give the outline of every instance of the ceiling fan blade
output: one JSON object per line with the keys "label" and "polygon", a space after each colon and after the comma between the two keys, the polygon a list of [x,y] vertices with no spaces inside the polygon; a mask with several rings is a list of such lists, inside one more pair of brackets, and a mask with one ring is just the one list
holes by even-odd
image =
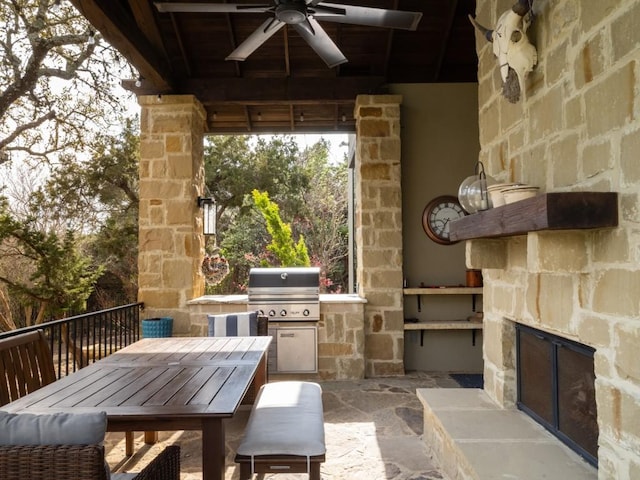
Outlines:
{"label": "ceiling fan blade", "polygon": [[243,4],[222,4],[200,3],[159,2],[153,2],[159,12],[193,12],[197,13],[201,12],[214,13],[261,13],[267,11],[274,6],[270,4],[245,5]]}
{"label": "ceiling fan blade", "polygon": [[307,42],[312,48],[323,60],[331,68],[348,61],[317,21],[308,16],[308,24],[303,23],[291,25]]}
{"label": "ceiling fan blade", "polygon": [[[419,22],[422,17],[422,12],[413,12],[382,9],[370,7],[365,7],[319,2],[315,8],[316,12],[313,18],[322,21],[370,26],[410,30],[416,30]],[[346,15],[333,13],[329,10],[337,8],[346,10]],[[326,11],[321,7],[329,7]]]}
{"label": "ceiling fan blade", "polygon": [[226,58],[226,60],[244,61],[250,55],[259,47],[286,24],[274,18],[269,18],[233,51]]}

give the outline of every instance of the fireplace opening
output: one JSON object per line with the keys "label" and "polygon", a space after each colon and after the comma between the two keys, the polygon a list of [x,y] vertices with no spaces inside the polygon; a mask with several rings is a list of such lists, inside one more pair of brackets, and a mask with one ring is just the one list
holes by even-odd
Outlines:
{"label": "fireplace opening", "polygon": [[593,465],[597,467],[597,454],[598,430],[595,394],[594,349],[584,345],[527,326],[516,324],[517,381],[517,406]]}

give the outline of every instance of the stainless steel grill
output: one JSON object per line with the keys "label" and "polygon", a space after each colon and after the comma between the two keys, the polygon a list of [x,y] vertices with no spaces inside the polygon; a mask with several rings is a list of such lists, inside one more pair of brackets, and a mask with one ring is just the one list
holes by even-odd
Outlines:
{"label": "stainless steel grill", "polygon": [[287,321],[316,321],[320,320],[319,281],[320,269],[315,267],[292,267],[288,268],[254,268],[250,269],[248,292],[248,309],[257,310],[268,316],[270,321],[276,321],[280,322]]}
{"label": "stainless steel grill", "polygon": [[318,359],[317,354],[317,334],[320,317],[319,284],[320,268],[304,267],[292,267],[290,268],[254,268],[250,270],[248,293],[248,310],[259,311],[269,318],[269,334],[273,337],[268,356],[268,373],[312,373],[317,372]]}

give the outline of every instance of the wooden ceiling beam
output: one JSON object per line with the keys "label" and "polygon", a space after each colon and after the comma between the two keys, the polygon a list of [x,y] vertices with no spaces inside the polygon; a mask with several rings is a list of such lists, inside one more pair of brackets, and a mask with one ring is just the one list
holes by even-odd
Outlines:
{"label": "wooden ceiling beam", "polygon": [[100,32],[107,42],[119,51],[138,71],[141,76],[158,92],[168,92],[173,89],[172,72],[169,64],[153,43],[138,26],[128,10],[124,9],[121,3],[110,0],[71,0],[71,2],[86,19]]}
{"label": "wooden ceiling beam", "polygon": [[292,103],[301,104],[305,102],[320,103],[318,102],[341,103],[353,102],[356,96],[360,94],[375,94],[383,92],[380,88],[385,85],[385,79],[381,77],[309,78],[259,79],[236,78],[220,79],[191,79],[181,84],[176,93],[185,92],[193,94],[205,105],[219,103],[265,104],[272,103]]}

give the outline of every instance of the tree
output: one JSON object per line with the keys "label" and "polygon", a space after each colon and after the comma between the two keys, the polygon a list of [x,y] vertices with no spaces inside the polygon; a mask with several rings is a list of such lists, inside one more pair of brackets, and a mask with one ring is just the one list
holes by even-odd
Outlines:
{"label": "tree", "polygon": [[346,287],[348,280],[347,266],[349,233],[348,222],[348,170],[346,157],[339,162],[331,162],[329,158],[329,147],[326,141],[322,140],[302,151],[299,160],[307,177],[313,179],[312,187],[305,190],[303,194],[304,209],[293,222],[296,226],[296,231],[303,235],[311,255],[311,263],[322,268],[323,287],[328,291],[339,292]]}
{"label": "tree", "polygon": [[322,266],[324,284],[329,291],[340,291],[346,284],[346,259],[348,251],[347,196],[347,172],[346,161],[335,164],[329,160],[328,142],[320,141],[301,152],[292,137],[261,138],[253,143],[249,137],[214,137],[212,144],[216,146],[208,150],[205,176],[211,195],[223,205],[224,215],[219,219],[217,241],[230,267],[230,275],[219,285],[208,289],[208,293],[231,293],[245,290],[250,267],[274,263],[273,254],[266,249],[272,239],[266,230],[264,220],[249,195],[252,190],[266,192],[270,201],[276,204],[281,221],[290,224],[291,235],[298,238],[302,233],[312,265]]}
{"label": "tree", "polygon": [[69,3],[58,0],[0,0],[0,115],[0,163],[9,160],[11,152],[23,152],[26,156],[50,160],[52,155],[65,151],[77,151],[83,148],[96,132],[108,131],[114,120],[125,113],[124,91],[118,87],[122,74],[131,68],[111,47],[101,41],[101,35],[94,31],[83,16]]}
{"label": "tree", "polygon": [[100,302],[99,306],[105,308],[118,303],[134,301],[137,295],[138,212],[139,208],[139,141],[137,122],[127,120],[119,136],[102,137],[93,146],[94,152],[89,162],[82,162],[71,156],[62,157],[59,165],[54,168],[44,188],[34,194],[35,202],[50,202],[54,208],[51,216],[55,220],[65,219],[69,223],[83,221],[77,226],[79,231],[87,235],[87,249],[96,264],[104,265],[106,270],[118,283],[123,292],[110,292],[111,303]]}
{"label": "tree", "polygon": [[6,284],[10,294],[19,298],[25,309],[25,321],[27,325],[41,323],[49,316],[83,309],[85,302],[92,290],[94,284],[102,273],[102,268],[93,266],[91,259],[80,251],[74,233],[68,230],[61,238],[54,232],[43,232],[35,225],[35,217],[30,217],[23,221],[17,220],[10,215],[6,199],[0,199],[0,247],[3,267],[11,259],[24,264],[24,276],[7,275],[6,268],[0,268],[0,281]]}
{"label": "tree", "polygon": [[281,219],[278,205],[271,201],[267,192],[260,192],[253,189],[252,194],[256,206],[263,216],[265,220],[267,230],[271,237],[271,243],[265,248],[272,253],[279,264],[273,266],[281,266],[285,267],[298,266],[310,266],[310,261],[306,245],[304,241],[304,237],[301,234],[297,242],[293,241],[291,226]]}

